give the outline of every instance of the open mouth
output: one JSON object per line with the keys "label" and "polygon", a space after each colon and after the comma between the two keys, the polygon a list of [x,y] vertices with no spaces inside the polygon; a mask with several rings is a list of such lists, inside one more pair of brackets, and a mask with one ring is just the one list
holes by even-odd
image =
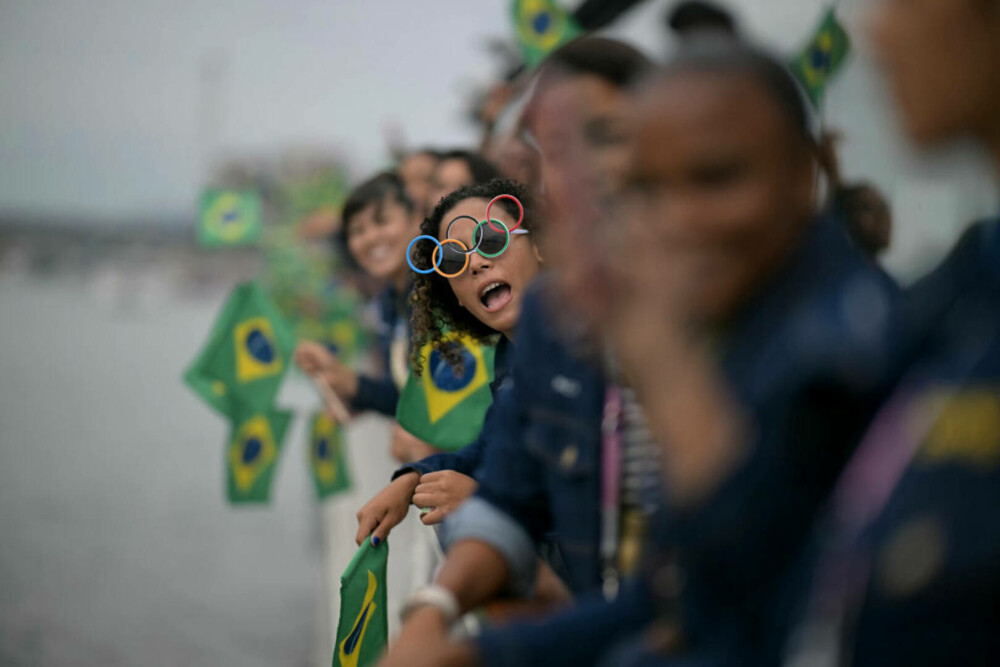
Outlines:
{"label": "open mouth", "polygon": [[486,310],[492,312],[498,310],[508,303],[512,297],[512,289],[510,285],[501,281],[494,281],[484,286],[480,291],[479,297]]}

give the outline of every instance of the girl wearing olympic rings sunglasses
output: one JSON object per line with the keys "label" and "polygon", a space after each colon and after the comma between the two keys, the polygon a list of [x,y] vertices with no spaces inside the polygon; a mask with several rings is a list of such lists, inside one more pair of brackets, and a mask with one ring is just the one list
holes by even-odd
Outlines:
{"label": "girl wearing olympic rings sunglasses", "polygon": [[[411,242],[408,258],[416,273],[412,298],[413,368],[422,368],[424,360],[416,358],[425,344],[433,343],[452,367],[459,365],[461,350],[445,343],[447,331],[465,333],[482,342],[497,340],[493,385],[494,396],[506,377],[513,338],[520,316],[522,294],[542,267],[537,235],[540,221],[535,202],[527,188],[513,181],[497,180],[481,185],[465,187],[443,198],[421,226],[421,242]],[[420,518],[425,525],[438,523],[476,489],[476,481],[471,477],[481,458],[490,419],[489,412],[478,440],[455,452],[439,453],[399,469],[392,482],[358,512],[358,544],[371,533],[373,544],[379,544],[406,515],[409,503],[435,508]]]}

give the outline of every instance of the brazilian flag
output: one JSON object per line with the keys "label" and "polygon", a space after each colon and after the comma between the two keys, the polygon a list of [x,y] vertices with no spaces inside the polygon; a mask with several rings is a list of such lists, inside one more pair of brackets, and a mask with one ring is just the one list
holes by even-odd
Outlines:
{"label": "brazilian flag", "polygon": [[426,360],[421,376],[411,374],[401,393],[397,408],[396,418],[399,424],[413,435],[441,449],[456,450],[475,440],[481,430],[485,414],[492,402],[490,387],[493,378],[495,347],[482,345],[467,336],[451,333],[444,338],[447,343],[460,345],[463,365],[460,373],[456,373],[443,356],[430,342],[421,350],[421,358]]}
{"label": "brazilian flag", "polygon": [[309,460],[317,495],[321,499],[349,489],[352,484],[344,450],[341,427],[330,419],[323,411],[314,414],[311,420],[309,451]]}
{"label": "brazilian flag", "polygon": [[582,30],[572,17],[557,3],[552,0],[513,0],[511,13],[517,39],[524,61],[528,67],[533,67],[543,60],[550,52],[581,34]]}
{"label": "brazilian flag", "polygon": [[791,70],[805,88],[810,99],[816,107],[820,104],[828,84],[844,64],[850,49],[850,37],[837,18],[834,9],[830,8],[826,13],[808,45],[791,63]]}
{"label": "brazilian flag", "polygon": [[257,193],[252,191],[221,190],[209,189],[202,194],[197,238],[200,245],[211,248],[252,244],[258,241],[262,228],[261,202]]}
{"label": "brazilian flag", "polygon": [[208,340],[199,355],[184,374],[184,381],[210,405],[223,414],[232,417],[241,406],[254,410],[264,410],[270,407],[287,370],[296,341],[293,332],[263,289],[255,280],[239,285],[232,291],[214,325]]}
{"label": "brazilian flag", "polygon": [[285,434],[292,417],[291,411],[266,410],[239,414],[233,419],[231,434],[226,451],[228,499],[232,504],[253,503],[264,503],[269,500],[271,484]]}
{"label": "brazilian flag", "polygon": [[388,551],[388,541],[374,548],[369,540],[365,540],[341,576],[341,599],[340,614],[332,663],[334,667],[367,667],[376,663],[387,643],[388,636],[386,578]]}

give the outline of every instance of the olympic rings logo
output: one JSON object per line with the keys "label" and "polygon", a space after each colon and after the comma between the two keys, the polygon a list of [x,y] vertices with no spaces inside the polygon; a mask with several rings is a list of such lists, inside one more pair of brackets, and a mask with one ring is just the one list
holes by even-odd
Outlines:
{"label": "olympic rings logo", "polygon": [[[420,235],[412,239],[407,247],[406,255],[407,263],[415,273],[427,275],[435,272],[446,278],[454,278],[463,273],[468,266],[471,254],[476,253],[487,258],[495,258],[504,253],[508,247],[512,233],[527,233],[527,230],[518,230],[524,219],[524,207],[514,195],[501,194],[491,200],[486,207],[486,219],[481,221],[467,215],[458,216],[450,221],[446,229],[445,239],[441,241],[430,235]],[[510,228],[502,221],[491,217],[490,212],[494,203],[502,199],[509,199],[515,203],[519,212],[517,222]],[[431,257],[431,268],[425,269],[418,268],[414,263],[412,257],[412,250],[415,244],[423,240],[435,244]],[[463,241],[450,237],[453,225],[460,220],[469,220],[475,224],[472,237],[474,246],[470,249]]]}

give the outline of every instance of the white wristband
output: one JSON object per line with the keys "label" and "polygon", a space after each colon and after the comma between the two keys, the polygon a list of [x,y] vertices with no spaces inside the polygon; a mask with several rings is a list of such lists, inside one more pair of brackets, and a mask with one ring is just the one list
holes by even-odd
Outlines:
{"label": "white wristband", "polygon": [[438,585],[431,585],[414,591],[405,602],[401,611],[401,618],[405,619],[415,608],[422,606],[432,606],[439,610],[445,618],[446,624],[450,625],[460,616],[460,610],[458,600],[450,590]]}

